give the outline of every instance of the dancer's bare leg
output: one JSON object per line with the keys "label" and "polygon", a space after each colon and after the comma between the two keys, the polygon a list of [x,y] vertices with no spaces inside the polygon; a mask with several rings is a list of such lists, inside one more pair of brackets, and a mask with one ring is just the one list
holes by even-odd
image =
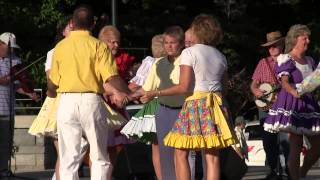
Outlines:
{"label": "dancer's bare leg", "polygon": [[56,180],[60,180],[59,169],[60,162],[59,158],[59,154],[58,141],[57,139],[54,139],[54,144],[57,154],[57,158],[55,166],[55,176]]}
{"label": "dancer's bare leg", "polygon": [[158,180],[162,180],[161,171],[160,156],[159,147],[157,143],[153,143],[155,144],[152,144],[152,160],[155,172],[157,179]]}
{"label": "dancer's bare leg", "polygon": [[191,175],[189,163],[188,159],[189,151],[190,150],[180,149],[175,149],[174,156],[175,154],[175,165],[176,179],[179,180],[189,180],[191,179]]}
{"label": "dancer's bare leg", "polygon": [[302,166],[300,169],[300,177],[305,177],[307,173],[319,158],[320,154],[320,140],[319,142],[320,135],[317,135],[313,136],[308,136],[307,138],[311,145],[311,147],[307,152],[304,158],[304,161]]}
{"label": "dancer's bare leg", "polygon": [[220,178],[220,167],[219,154],[219,150],[217,149],[212,148],[210,149],[206,149],[205,152],[206,165],[207,167],[206,172],[207,176],[207,180],[219,180]]}

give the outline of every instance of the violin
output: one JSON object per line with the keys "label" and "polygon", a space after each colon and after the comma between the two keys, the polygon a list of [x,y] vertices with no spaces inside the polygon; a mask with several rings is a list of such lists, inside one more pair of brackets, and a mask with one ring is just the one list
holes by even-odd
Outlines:
{"label": "violin", "polygon": [[27,69],[36,63],[42,60],[46,56],[42,56],[28,65],[27,66],[23,66],[23,64],[18,64],[12,67],[11,66],[10,73],[10,77],[12,77],[14,81],[15,80],[19,80],[21,84],[21,88],[27,93],[34,93],[34,82],[30,77],[30,76],[26,71]]}
{"label": "violin", "polygon": [[30,76],[24,68],[22,64],[18,64],[10,68],[11,78],[13,78],[13,80],[19,80],[20,84],[20,87],[27,93],[34,93],[34,82],[35,81],[31,80]]}

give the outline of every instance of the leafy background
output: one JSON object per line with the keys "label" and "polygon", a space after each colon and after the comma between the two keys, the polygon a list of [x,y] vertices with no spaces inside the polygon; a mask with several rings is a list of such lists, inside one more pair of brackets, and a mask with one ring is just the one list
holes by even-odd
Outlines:
{"label": "leafy background", "polygon": [[[122,34],[122,47],[142,47],[146,48],[150,47],[150,43],[151,37],[155,34],[162,33],[166,26],[175,25],[179,25],[185,29],[187,28],[193,17],[201,13],[208,13],[217,17],[220,21],[223,27],[225,35],[223,42],[218,47],[227,57],[229,65],[229,103],[233,116],[244,115],[251,120],[256,112],[249,86],[253,71],[259,59],[266,55],[266,50],[259,46],[265,41],[265,34],[270,31],[279,30],[285,35],[290,26],[294,24],[305,24],[309,26],[312,32],[311,43],[308,54],[317,60],[319,55],[319,48],[320,16],[318,8],[320,7],[320,1],[314,0],[205,0],[199,1],[195,0],[117,0],[117,26]],[[19,44],[22,48],[19,53],[25,63],[27,64],[42,56],[46,55],[46,52],[54,46],[53,42],[56,31],[55,32],[57,22],[65,16],[71,13],[75,6],[84,3],[92,5],[97,21],[102,13],[111,14],[111,0],[6,0],[0,0],[0,21],[2,24],[0,27],[0,32],[10,31],[16,34]],[[37,87],[45,89],[46,86],[43,62],[33,65],[30,71],[34,79],[37,83]],[[144,58],[139,56],[138,59]]]}

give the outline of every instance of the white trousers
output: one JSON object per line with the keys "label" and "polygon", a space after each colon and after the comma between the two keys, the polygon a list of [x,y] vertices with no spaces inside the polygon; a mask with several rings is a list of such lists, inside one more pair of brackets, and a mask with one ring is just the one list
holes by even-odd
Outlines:
{"label": "white trousers", "polygon": [[[81,158],[80,162],[82,162],[84,157],[85,157],[86,153],[89,148],[89,146],[88,141],[84,138],[82,137],[81,139],[81,143],[80,148],[81,146],[80,154],[80,158]],[[56,180],[57,178],[56,176],[56,172],[54,172],[54,173],[51,180]]]}
{"label": "white trousers", "polygon": [[58,138],[60,157],[60,179],[65,180],[79,180],[78,169],[81,162],[81,137],[85,136],[89,142],[90,148],[90,158],[92,162],[91,171],[91,180],[106,180],[108,176],[109,170],[111,165],[107,151],[107,141],[108,131],[106,121],[106,110],[101,96],[93,93],[62,93],[57,113]]}

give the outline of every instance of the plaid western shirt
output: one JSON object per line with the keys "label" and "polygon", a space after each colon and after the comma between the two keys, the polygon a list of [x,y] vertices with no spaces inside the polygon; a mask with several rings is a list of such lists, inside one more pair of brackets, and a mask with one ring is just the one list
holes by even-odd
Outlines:
{"label": "plaid western shirt", "polygon": [[[9,84],[5,85],[0,85],[0,115],[9,115],[10,97],[10,88]],[[2,77],[8,75],[10,72],[10,60],[7,56],[6,58],[0,58],[0,77]],[[21,63],[21,61],[19,57],[13,56],[12,59],[12,66],[14,66]],[[13,95],[13,104],[14,102],[14,93]]]}
{"label": "plaid western shirt", "polygon": [[[256,68],[252,77],[252,80],[254,80],[258,82],[259,84],[264,83],[276,84],[277,83],[275,79],[276,79],[275,74],[275,66],[277,62],[277,61],[270,56],[269,57],[261,59],[256,67]],[[269,62],[270,68],[268,66],[267,61]],[[271,68],[271,72],[270,70]]]}

